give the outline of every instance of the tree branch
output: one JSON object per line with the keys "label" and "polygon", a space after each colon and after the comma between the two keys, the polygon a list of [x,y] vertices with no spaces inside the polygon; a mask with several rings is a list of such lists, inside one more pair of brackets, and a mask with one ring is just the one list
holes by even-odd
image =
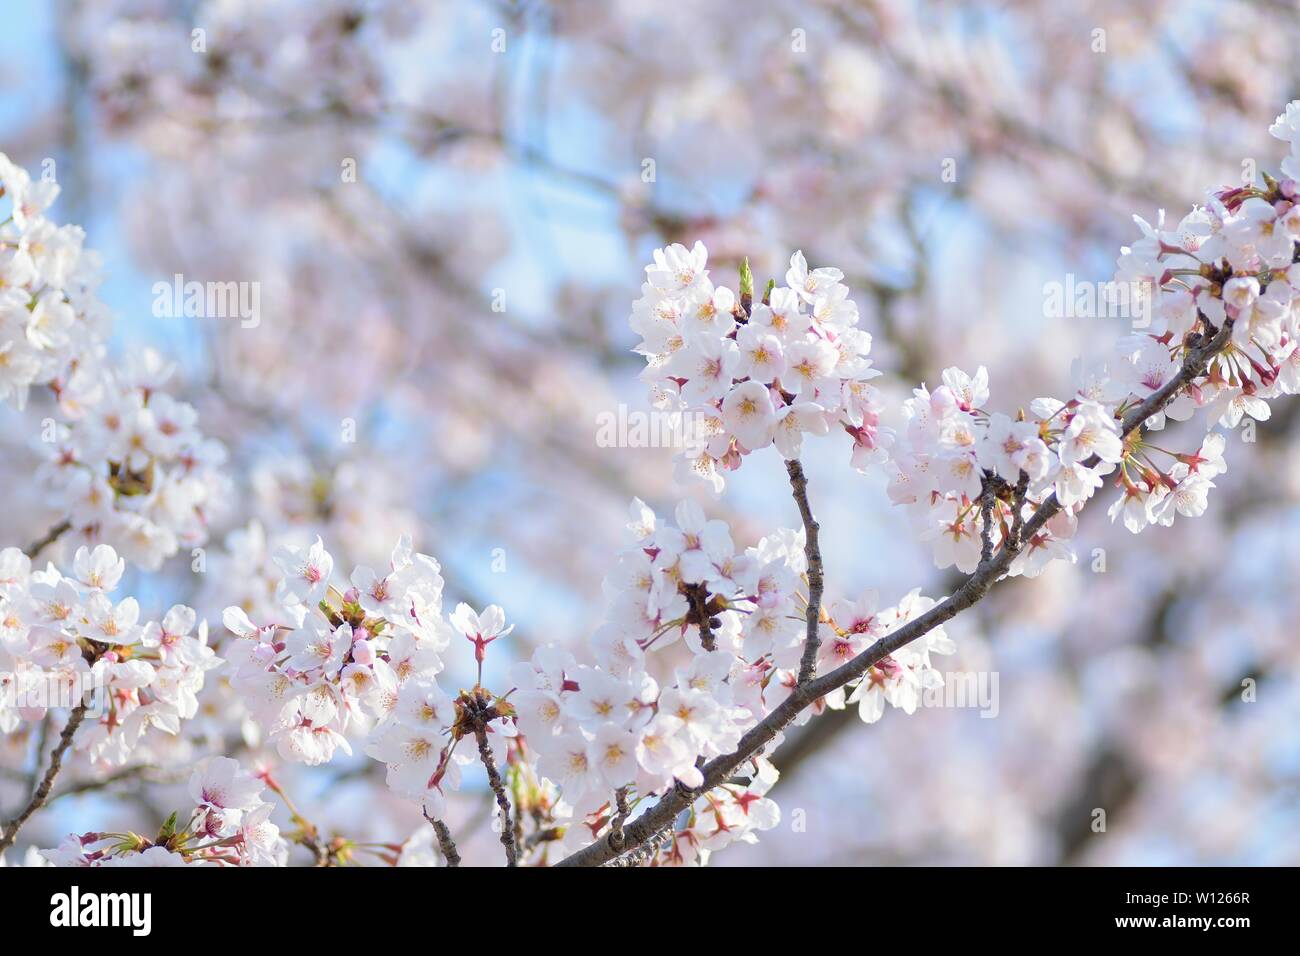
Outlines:
{"label": "tree branch", "polygon": [[31,816],[45,804],[62,765],[63,758],[87,712],[88,704],[84,701],[72,709],[69,718],[60,735],[59,741],[51,754],[50,765],[25,808],[5,827],[0,839],[0,854],[13,845],[20,829]]}
{"label": "tree branch", "polygon": [[638,867],[654,858],[666,843],[670,842],[673,838],[671,825],[660,830],[639,846],[601,865],[614,868],[627,868]]}
{"label": "tree branch", "polygon": [[806,613],[806,637],[798,677],[799,684],[805,684],[815,676],[820,639],[819,632],[819,620],[824,581],[822,559],[818,539],[819,526],[812,514],[807,494],[807,479],[798,458],[785,461],[794,499],[798,507],[805,530],[805,554],[808,565],[809,592]]}
{"label": "tree branch", "polygon": [[152,784],[175,785],[189,778],[188,772],[157,773],[153,766],[138,765],[119,770],[100,779],[82,780],[52,794],[47,801],[47,806],[68,797],[106,790],[120,783],[128,781],[139,781],[144,784]]}
{"label": "tree branch", "polygon": [[511,819],[511,808],[488,741],[486,731],[478,727],[475,732],[480,758],[485,767],[489,782],[501,814],[501,828],[500,839],[505,851],[508,867],[517,866],[517,851],[514,835],[514,829]]}
{"label": "tree branch", "polygon": [[52,544],[72,527],[69,520],[63,520],[49,529],[42,537],[23,549],[28,558],[34,560],[47,547]]}
{"label": "tree branch", "polygon": [[[759,754],[799,713],[820,698],[862,676],[874,664],[956,616],[982,599],[992,586],[1004,576],[1026,541],[1031,542],[1042,527],[1063,509],[1054,492],[1041,503],[1031,518],[1025,521],[1017,540],[1007,542],[987,561],[983,560],[950,596],[895,631],[889,633],[848,662],[821,677],[797,684],[791,695],[742,737],[736,750],[706,763],[702,768],[704,783],[693,791],[678,784],[662,796],[656,804],[623,829],[624,852],[639,847],[670,824],[699,795],[726,781],[744,762]],[[1232,321],[1227,320],[1208,342],[1199,336],[1191,340],[1180,373],[1122,417],[1121,432],[1125,437],[1137,430],[1151,417],[1164,410],[1190,382],[1204,373],[1210,359],[1225,347],[1231,337]],[[607,836],[559,861],[558,866],[598,866],[618,856]],[[1101,462],[1095,454],[1082,464],[1091,469]],[[787,463],[793,483],[796,469]]]}
{"label": "tree branch", "polygon": [[981,530],[981,554],[980,563],[986,563],[992,560],[994,543],[993,536],[992,517],[995,499],[994,476],[986,472],[982,482],[982,488],[980,500],[980,512],[982,521]]}
{"label": "tree branch", "polygon": [[434,832],[441,852],[447,863],[447,868],[458,868],[461,860],[455,843],[451,836],[448,828],[443,821],[429,816],[428,812],[422,808],[422,812],[425,818],[430,824]]}
{"label": "tree branch", "polygon": [[627,800],[627,787],[621,787],[615,793],[615,805],[612,818],[609,838],[610,846],[620,853],[625,844],[623,829],[624,824],[630,814],[630,810]]}

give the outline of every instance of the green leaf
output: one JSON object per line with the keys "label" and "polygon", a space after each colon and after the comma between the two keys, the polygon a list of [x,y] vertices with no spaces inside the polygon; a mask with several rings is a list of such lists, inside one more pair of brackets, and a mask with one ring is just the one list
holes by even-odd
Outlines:
{"label": "green leaf", "polygon": [[163,825],[159,832],[155,843],[160,844],[164,844],[170,841],[176,835],[176,827],[178,816],[178,811],[174,811]]}

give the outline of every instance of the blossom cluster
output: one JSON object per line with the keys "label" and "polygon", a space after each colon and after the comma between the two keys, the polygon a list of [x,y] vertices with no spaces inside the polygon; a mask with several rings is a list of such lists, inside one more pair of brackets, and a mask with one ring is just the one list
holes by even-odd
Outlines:
{"label": "blossom cluster", "polygon": [[405,536],[394,549],[388,569],[382,574],[362,565],[354,569],[344,590],[331,584],[335,562],[318,537],[311,546],[282,546],[274,556],[282,574],[272,609],[261,608],[256,624],[243,607],[227,607],[223,622],[238,638],[227,652],[234,668],[233,683],[284,759],[312,765],[328,762],[339,748],[351,754],[350,733],[366,732],[365,753],[386,764],[388,785],[397,793],[421,803],[425,812],[437,818],[445,812],[445,790],[459,788],[461,767],[476,758],[466,750],[456,751],[460,739],[481,733],[497,764],[506,762],[511,739],[517,735],[511,707],[503,700],[488,699],[479,686],[452,699],[436,682],[454,628],[473,646],[480,669],[489,644],[509,633],[502,610],[493,604],[480,613],[461,603],[445,622],[442,618],[443,581],[437,561],[426,555],[415,553]]}
{"label": "blossom cluster", "polygon": [[33,570],[28,556],[14,547],[0,551],[0,731],[11,733],[21,721],[40,720],[52,708],[87,704],[87,716],[73,737],[72,746],[95,762],[116,766],[124,764],[150,728],[176,735],[183,720],[194,717],[206,673],[221,662],[207,645],[207,622],[196,622],[195,612],[184,605],[174,605],[160,621],[142,621],[138,602],[132,597],[112,599],[126,565],[106,544],[92,550],[82,547],[77,551],[69,577],[50,564],[43,570]]}
{"label": "blossom cluster", "polygon": [[[1052,493],[1064,507],[1027,540],[1010,567],[1010,573],[1036,576],[1053,559],[1075,560],[1070,541],[1077,527],[1076,513],[1119,467],[1119,483],[1126,491],[1111,513],[1123,512],[1126,525],[1135,531],[1148,522],[1169,525],[1178,514],[1194,516],[1204,512],[1213,477],[1223,472],[1223,436],[1210,432],[1193,453],[1169,453],[1174,461],[1166,474],[1158,471],[1146,452],[1156,446],[1137,438],[1122,439],[1118,417],[1137,401],[1130,382],[1119,386],[1124,398],[1103,403],[1094,391],[1081,391],[1067,402],[1045,397],[1036,399],[1015,418],[983,408],[988,398],[987,378],[982,367],[973,378],[955,367],[944,371],[943,384],[932,391],[921,386],[903,406],[908,425],[891,464],[892,476],[888,492],[893,503],[908,506],[922,540],[931,541],[937,566],[971,573],[980,562],[986,532],[994,548],[1016,533],[1030,512]],[[1106,385],[1094,377],[1090,385],[1103,391]],[[1117,367],[1131,368],[1122,355]]]}
{"label": "blossom cluster", "polygon": [[83,249],[84,232],[77,226],[56,226],[43,214],[60,192],[53,179],[35,179],[0,153],[0,201],[7,200],[8,217],[0,224],[0,397],[23,409],[34,386],[45,387],[56,401],[63,420],[46,419],[35,444],[44,460],[37,476],[51,508],[83,544],[107,543],[140,567],[155,570],[181,547],[204,543],[213,508],[222,501],[224,485],[218,469],[225,461],[224,447],[199,433],[195,408],[161,391],[175,368],[147,349],[118,366],[107,360],[105,343],[111,314],[97,297],[99,257]]}
{"label": "blossom cluster", "polygon": [[382,576],[370,568],[358,567],[343,591],[332,585],[333,559],[318,537],[310,546],[284,545],[273,556],[281,574],[275,601],[259,610],[256,624],[243,607],[227,607],[223,622],[239,639],[228,646],[234,683],[284,758],[311,765],[329,761],[338,747],[351,752],[348,735],[353,729],[369,730],[375,719],[388,714],[395,704],[397,688],[415,675],[434,675],[442,668],[441,653],[447,646],[449,633],[441,619],[442,580],[437,562],[425,555],[413,554],[407,538],[394,549],[389,569]]}
{"label": "blossom cluster", "polygon": [[[1162,430],[1167,420],[1184,421],[1203,409],[1206,428],[1237,429],[1246,418],[1261,422],[1271,415],[1268,399],[1300,391],[1300,245],[1300,195],[1293,156],[1284,161],[1282,181],[1264,174],[1263,183],[1217,190],[1169,231],[1162,215],[1153,226],[1137,218],[1142,238],[1123,250],[1117,264],[1117,278],[1147,286],[1153,297],[1153,326],[1122,338],[1103,368],[1093,367],[1080,386],[1080,396],[1095,397],[1118,414],[1164,387],[1178,374],[1189,350],[1224,334],[1228,340],[1201,375],[1162,413],[1147,420],[1149,430]],[[1191,450],[1169,451],[1136,434],[1126,441],[1114,481],[1123,493],[1109,511],[1133,533],[1153,524],[1170,525],[1176,515],[1197,516],[1205,512],[1213,478],[1225,471],[1223,434],[1209,433]],[[1292,143],[1300,120],[1300,100],[1290,104],[1270,132]]]}
{"label": "blossom cluster", "polygon": [[[491,780],[505,767],[516,815],[556,825],[567,848],[592,842],[666,791],[689,793],[689,810],[653,842],[660,863],[696,863],[733,841],[751,841],[781,819],[769,793],[779,774],[766,755],[749,757],[727,782],[705,789],[705,762],[735,752],[742,737],[793,693],[810,626],[818,638],[816,666],[823,675],[854,661],[935,605],[915,590],[889,608],[872,592],[811,611],[804,533],[780,529],[751,547],[738,547],[728,526],[688,500],[667,523],[638,500],[632,506],[633,544],[603,583],[608,606],[587,661],[549,645],[512,667],[501,694],[485,688],[483,665],[512,631],[501,608],[460,605],[444,619],[441,567],[402,538],[382,572],[363,565],[343,580],[323,542],[275,548],[274,572],[263,559],[269,544],[258,523],[232,536],[231,566],[251,568],[242,605],[225,609],[235,686],[287,761],[324,764],[362,732],[365,752],[386,765],[388,785],[437,819],[477,749]],[[1224,343],[1183,394],[1141,423],[1154,432],[1203,410],[1210,429],[1269,417],[1268,399],[1300,389],[1300,186],[1300,104],[1297,100],[1271,130],[1292,146],[1280,178],[1217,191],[1173,228],[1137,220],[1143,236],[1118,259],[1118,279],[1144,289],[1155,323],[1136,325],[1099,361],[1080,364],[1074,391],[1064,399],[1039,397],[1011,415],[992,410],[988,372],[950,368],[904,403],[902,442],[882,427],[867,336],[838,269],[810,269],[801,253],[756,302],[747,268],[737,292],[711,283],[703,243],[657,250],[632,316],[656,402],[707,423],[687,454],[687,465],[716,488],[749,452],[774,444],[784,458],[799,456],[803,434],[842,428],[853,438],[855,466],[891,460],[890,498],[910,510],[941,566],[971,571],[991,549],[1010,542],[1018,551],[1010,573],[1035,575],[1052,559],[1070,559],[1077,512],[1109,479],[1121,493],[1110,514],[1132,531],[1203,513],[1224,463],[1225,436],[1210,430],[1175,452],[1125,428],[1142,402],[1167,393],[1208,342]],[[42,474],[82,537],[118,544],[78,550],[68,578],[51,565],[41,572],[16,548],[0,554],[0,730],[47,715],[35,689],[90,680],[105,687],[106,714],[78,731],[75,746],[100,762],[122,763],[151,725],[173,733],[195,710],[205,671],[219,664],[193,611],[178,604],[160,622],[141,625],[135,599],[111,600],[128,558],[148,568],[205,536],[223,451],[197,433],[195,409],[158,391],[168,375],[152,357],[121,370],[104,367],[96,337],[72,333],[101,317],[80,271],[80,236],[40,226],[52,189],[0,164],[0,180],[14,207],[0,231],[0,396],[22,405],[32,385],[48,385],[69,419]],[[196,807],[182,828],[173,817],[152,840],[121,832],[73,835],[46,858],[67,865],[283,865],[288,852],[262,795],[270,780],[218,756],[198,766],[189,784]],[[879,720],[887,703],[910,714],[942,679],[931,659],[955,648],[940,627],[884,656],[809,709],[856,707],[863,722]],[[456,634],[471,648],[479,673],[470,690],[444,690],[444,656]],[[1051,495],[1063,508],[1019,545],[1024,525]],[[317,481],[306,480],[304,500],[316,505]]]}
{"label": "blossom cluster", "polygon": [[[988,375],[982,366],[973,377],[955,367],[943,371],[943,384],[931,390],[921,385],[903,405],[906,425],[893,455],[888,495],[895,504],[908,506],[921,538],[932,542],[936,565],[970,572],[979,564],[985,530],[995,545],[1009,535],[1025,502],[1038,502],[1055,489],[1067,506],[1019,553],[1011,572],[1035,575],[1053,557],[1073,557],[1067,543],[1076,526],[1069,505],[1086,500],[1123,454],[1118,427],[1110,411],[1093,401],[1074,402],[1072,408],[1047,397],[1031,403],[1031,413],[1013,418],[984,408],[989,399]],[[998,492],[985,498],[985,487],[989,484]],[[1100,461],[1085,464],[1095,454]]]}
{"label": "blossom cluster", "polygon": [[218,756],[203,761],[191,774],[187,791],[196,804],[185,826],[178,828],[175,814],[161,828],[154,840],[129,832],[97,832],[67,835],[56,848],[41,850],[42,857],[57,867],[284,866],[289,847],[270,817],[275,805],[262,798],[266,787],[264,779],[242,769],[234,759]]}
{"label": "blossom cluster", "polygon": [[387,765],[387,783],[394,792],[421,803],[425,813],[438,818],[445,812],[445,788],[459,789],[462,767],[477,759],[457,746],[467,737],[480,737],[494,767],[503,766],[511,757],[511,747],[518,735],[512,706],[483,690],[481,669],[488,645],[510,633],[514,626],[505,626],[505,614],[499,606],[491,605],[478,614],[462,602],[450,616],[452,627],[473,646],[480,674],[474,688],[451,699],[437,683],[432,668],[409,668],[409,678],[398,687],[390,710],[371,735],[366,748],[367,754]]}
{"label": "blossom cluster", "polygon": [[67,404],[75,405],[96,387],[96,373],[110,321],[109,313],[97,297],[99,258],[83,249],[84,232],[79,226],[54,224],[44,213],[59,194],[59,186],[50,178],[35,179],[0,152],[0,210],[0,274],[0,399],[23,408],[32,386],[53,385]]}
{"label": "blossom cluster", "polygon": [[642,378],[651,384],[654,405],[683,412],[692,425],[682,463],[720,491],[726,483],[722,473],[739,467],[743,455],[774,444],[785,459],[798,458],[805,433],[824,435],[836,424],[854,438],[853,463],[857,468],[880,459],[888,434],[879,427],[879,394],[869,381],[879,375],[870,361],[871,335],[858,327],[859,313],[837,268],[809,269],[802,252],[792,255],[785,286],[771,286],[760,302],[752,302],[752,276],[743,271],[740,294],[709,279],[706,247],[698,240],[690,251],[678,243],[656,251],[629,322],[641,339],[634,350],[648,359]]}
{"label": "blossom cluster", "polygon": [[[707,519],[694,501],[678,505],[674,524],[661,521],[643,502],[633,502],[629,527],[635,540],[605,582],[607,617],[592,638],[596,666],[586,666],[558,648],[544,647],[511,671],[518,724],[542,776],[554,780],[577,818],[587,818],[586,826],[572,830],[586,843],[612,822],[611,793],[629,789],[635,802],[679,784],[697,789],[703,782],[698,762],[734,751],[742,734],[778,706],[794,689],[806,634],[804,576],[808,570],[802,532],[783,530],[739,551],[725,522]],[[702,862],[710,851],[736,840],[749,841],[778,822],[780,812],[766,794],[778,775],[762,758],[754,763],[751,782],[713,787],[661,853],[667,862]],[[930,663],[930,652],[947,653],[953,649],[940,629],[896,654],[883,658],[858,681],[828,694],[818,707],[840,708],[856,702],[865,721],[878,719],[886,702],[912,712],[924,688],[943,682]],[[819,664],[825,671],[845,662],[934,604],[914,591],[895,608],[880,608],[874,593],[854,602],[839,602],[819,618]],[[656,655],[680,642],[685,644],[686,661],[668,670]]]}
{"label": "blossom cluster", "polygon": [[[802,532],[780,530],[750,548],[737,549],[728,527],[688,500],[676,508],[675,523],[663,522],[639,499],[631,508],[632,545],[605,581],[608,610],[592,638],[593,663],[549,644],[509,669],[509,685],[494,692],[484,687],[482,665],[511,628],[495,604],[478,613],[463,603],[442,619],[442,580],[437,563],[400,540],[383,574],[362,566],[336,587],[334,560],[318,538],[310,547],[285,546],[274,556],[281,573],[272,600],[225,610],[225,624],[237,639],[222,649],[234,667],[233,684],[284,759],[310,764],[327,762],[355,731],[366,732],[365,753],[387,765],[387,785],[437,819],[446,811],[446,792],[459,788],[464,767],[482,759],[507,773],[518,808],[557,832],[566,849],[590,842],[611,826],[619,793],[632,807],[676,785],[700,788],[702,761],[734,751],[742,735],[791,694],[804,645],[807,563]],[[776,825],[780,812],[766,794],[778,775],[768,761],[754,760],[748,783],[729,782],[704,792],[686,827],[676,829],[659,852],[663,862],[703,862],[712,850]],[[953,649],[940,630],[880,661],[859,680],[826,696],[819,707],[858,704],[863,720],[878,720],[886,702],[911,713],[926,688],[942,682],[929,657]],[[880,608],[874,594],[834,605],[821,615],[819,661],[825,670],[846,662],[933,604],[914,591],[896,607]],[[461,635],[479,670],[472,689],[450,692],[438,684],[452,635]]]}
{"label": "blossom cluster", "polygon": [[[538,774],[554,781],[577,819],[591,818],[585,827],[570,828],[571,839],[589,843],[611,819],[613,793],[626,787],[635,791],[632,804],[675,784],[698,788],[704,781],[696,760],[732,752],[743,733],[789,694],[802,643],[795,605],[804,559],[800,537],[787,531],[738,552],[725,522],[708,520],[695,502],[685,501],[676,509],[676,525],[662,522],[640,500],[633,502],[630,527],[635,543],[604,582],[608,612],[592,638],[595,666],[581,664],[572,654],[551,646],[537,649],[531,661],[511,668],[512,699],[521,732],[537,759]],[[777,823],[777,809],[764,797],[765,783],[713,792],[710,811],[696,821],[696,849],[711,849]],[[653,657],[681,642],[685,644],[686,662],[665,671]]]}
{"label": "blossom cluster", "polygon": [[[1244,418],[1267,420],[1270,398],[1300,391],[1300,188],[1294,178],[1263,177],[1265,183],[1217,190],[1170,230],[1162,213],[1154,226],[1135,216],[1143,237],[1120,254],[1116,281],[1139,291],[1148,312],[1099,359],[1078,365],[1077,389],[1066,401],[1040,397],[1014,417],[986,410],[990,386],[984,368],[973,376],[951,367],[936,389],[918,388],[904,408],[908,426],[892,461],[891,499],[911,509],[923,539],[933,541],[937,565],[969,572],[978,565],[986,535],[995,546],[1016,534],[1028,515],[1052,492],[1064,508],[1025,542],[1010,572],[1035,575],[1053,558],[1075,558],[1068,542],[1076,527],[1075,513],[1110,477],[1121,493],[1108,512],[1132,532],[1205,513],[1214,478],[1225,472],[1223,434],[1209,432],[1189,450],[1168,449],[1137,433],[1124,437],[1120,424],[1127,412],[1174,385],[1194,351],[1219,338],[1223,345],[1184,391],[1143,423],[1149,431],[1161,431],[1168,421],[1186,421],[1203,408],[1208,428],[1236,429]],[[1294,145],[1300,128],[1299,100],[1276,121],[1271,132]],[[1284,163],[1283,172],[1296,172],[1294,154]]]}
{"label": "blossom cluster", "polygon": [[66,517],[77,540],[108,543],[135,564],[152,571],[181,548],[204,544],[213,511],[223,504],[227,483],[221,468],[227,458],[223,444],[200,434],[194,407],[160,390],[174,369],[148,349],[135,360],[103,372],[97,400],[80,419],[59,427],[54,441],[42,444],[48,458],[38,470],[38,479],[48,490],[49,504]]}

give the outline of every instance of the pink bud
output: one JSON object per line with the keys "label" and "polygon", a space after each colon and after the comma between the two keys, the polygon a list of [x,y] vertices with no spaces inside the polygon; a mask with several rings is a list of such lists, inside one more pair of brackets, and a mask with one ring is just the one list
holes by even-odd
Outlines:
{"label": "pink bud", "polygon": [[372,664],[374,660],[373,645],[369,642],[364,640],[354,641],[351,649],[354,662],[363,665],[368,666]]}

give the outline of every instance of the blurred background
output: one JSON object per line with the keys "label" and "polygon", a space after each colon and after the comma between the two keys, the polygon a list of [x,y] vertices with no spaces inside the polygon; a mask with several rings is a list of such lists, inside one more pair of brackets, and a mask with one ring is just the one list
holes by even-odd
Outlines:
{"label": "blurred background", "polygon": [[[1119,248],[1139,235],[1131,216],[1179,218],[1211,188],[1241,182],[1243,158],[1275,170],[1283,149],[1266,128],[1300,89],[1300,9],[1292,0],[885,2],[434,2],[430,0],[6,0],[0,7],[0,150],[31,170],[53,158],[63,191],[51,217],[83,225],[104,260],[118,354],[152,346],[180,365],[174,389],[199,408],[203,430],[228,446],[231,495],[212,523],[206,573],[196,576],[185,553],[123,587],[156,609],[189,601],[219,629],[222,607],[268,600],[267,544],[322,535],[340,567],[383,562],[403,530],[443,563],[449,599],[505,606],[518,658],[551,641],[582,651],[601,614],[600,580],[622,542],[628,500],[638,495],[663,515],[688,494],[731,523],[738,545],[799,521],[776,450],[756,454],[719,497],[673,480],[672,449],[599,447],[598,415],[650,408],[626,319],[654,247],[704,240],[714,281],[731,284],[745,255],[759,283],[783,276],[791,252],[843,269],[861,311],[890,411],[949,365],[989,367],[993,407],[1010,413],[1036,396],[1067,393],[1073,357],[1120,334],[1119,320],[1048,315],[1045,284],[1110,279]],[[851,708],[793,730],[777,757],[782,825],[715,858],[719,864],[1300,864],[1300,411],[1283,400],[1252,442],[1229,436],[1228,469],[1205,517],[1134,537],[1090,507],[1078,533],[1079,563],[1008,584],[948,627],[960,650],[942,669],[997,674],[997,717],[969,708],[927,708],[865,727]],[[884,495],[884,476],[855,473],[844,434],[806,443],[804,459],[822,532],[830,600],[876,588],[888,604],[918,585],[935,597],[953,586]],[[70,830],[153,827],[176,807],[189,764],[208,751],[262,759],[256,735],[214,673],[199,721],[106,784],[61,796],[22,836],[46,847]],[[357,749],[358,760],[283,773],[300,809],[326,830],[400,842],[424,825]],[[0,408],[0,542],[36,540],[54,518],[30,476],[38,453],[27,414]],[[261,323],[154,316],[152,286],[180,272],[188,279],[261,283]],[[464,854],[490,850],[490,794],[470,787],[453,801],[448,820]],[[0,809],[18,804],[33,745],[22,732],[3,742]]]}

